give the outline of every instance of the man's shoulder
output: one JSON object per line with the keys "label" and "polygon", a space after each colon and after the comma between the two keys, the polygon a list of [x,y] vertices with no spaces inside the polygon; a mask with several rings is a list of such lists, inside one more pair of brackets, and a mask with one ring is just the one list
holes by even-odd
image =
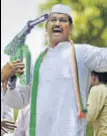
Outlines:
{"label": "man's shoulder", "polygon": [[89,52],[89,49],[91,45],[83,43],[84,44],[80,43],[82,44],[76,43],[74,45],[76,53],[77,54],[79,55],[77,56],[82,56],[83,59],[86,54],[85,52]]}
{"label": "man's shoulder", "polygon": [[107,93],[107,85],[105,84],[100,84],[98,87],[98,88],[103,90],[103,91]]}
{"label": "man's shoulder", "polygon": [[83,48],[88,47],[92,47],[92,45],[85,43],[76,43],[73,45],[77,48]]}
{"label": "man's shoulder", "polygon": [[107,95],[107,85],[103,84],[98,84],[100,85],[96,85],[91,88],[90,93],[92,91],[96,93],[106,93]]}

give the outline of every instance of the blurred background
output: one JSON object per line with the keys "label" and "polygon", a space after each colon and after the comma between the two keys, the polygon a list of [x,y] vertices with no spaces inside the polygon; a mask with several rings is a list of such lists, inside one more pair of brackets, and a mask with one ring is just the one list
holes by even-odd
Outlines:
{"label": "blurred background", "polygon": [[73,17],[73,30],[71,36],[71,38],[75,41],[73,42],[80,43],[88,43],[92,45],[103,47],[106,46],[107,48],[107,0],[47,0],[45,4],[41,4],[40,7],[41,11],[45,11],[49,10],[52,6],[53,5],[58,3],[62,3],[67,5],[71,7],[72,11],[71,10],[71,14]]}
{"label": "blurred background", "polygon": [[[71,12],[73,19],[73,30],[70,37],[72,38],[75,43],[87,43],[96,46],[103,47],[107,47],[107,0],[7,0],[1,0],[1,62],[1,66],[9,59],[7,55],[4,54],[4,47],[12,41],[12,40],[20,31],[26,25],[27,21],[32,20],[36,18],[45,13],[49,12],[49,11],[54,4],[60,3],[65,4],[71,7]],[[35,60],[35,55],[37,56],[40,51],[41,47],[44,45],[45,41],[45,37],[44,22],[40,25],[35,27],[32,31],[27,37],[26,39],[26,43],[29,47],[31,52],[32,52],[32,58],[34,62]]]}
{"label": "blurred background", "polygon": [[[14,38],[24,27],[26,25],[27,21],[32,20],[39,17],[40,15],[39,11],[40,7],[40,4],[43,3],[44,0],[1,0],[1,68],[9,59],[9,57],[5,54],[4,53],[4,49]],[[34,61],[35,58],[38,54],[39,53],[44,42],[44,29],[37,26],[35,26],[29,35],[27,35],[26,39],[26,43],[29,47],[30,50],[32,54],[32,60]]]}
{"label": "blurred background", "polygon": [[[4,53],[4,49],[7,44],[13,39],[15,35],[19,33],[19,32],[25,25],[27,21],[32,20],[36,18],[45,13],[48,13],[52,6],[59,3],[65,4],[71,7],[72,11],[71,12],[73,19],[73,30],[70,37],[72,38],[75,43],[86,43],[90,44],[94,46],[105,47],[107,47],[107,0],[7,0],[1,0],[1,68],[9,59],[9,57],[5,54]],[[40,25],[35,27],[29,35],[27,36],[26,43],[29,47],[32,54],[32,58],[34,62],[44,44],[45,44],[45,37],[44,22]],[[93,136],[92,131],[92,126],[88,126],[87,129],[87,136]]]}

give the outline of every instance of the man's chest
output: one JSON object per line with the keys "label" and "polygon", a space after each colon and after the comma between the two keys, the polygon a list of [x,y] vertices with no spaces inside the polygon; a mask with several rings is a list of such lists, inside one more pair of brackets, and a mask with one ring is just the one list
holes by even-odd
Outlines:
{"label": "man's chest", "polygon": [[69,63],[70,51],[69,53],[66,49],[65,51],[56,52],[52,51],[54,52],[48,52],[45,56],[41,64],[40,69],[40,73],[39,73],[40,75],[40,79],[49,80],[53,79],[56,78],[54,79],[66,78],[70,78],[70,72],[71,74],[70,69],[70,61]]}

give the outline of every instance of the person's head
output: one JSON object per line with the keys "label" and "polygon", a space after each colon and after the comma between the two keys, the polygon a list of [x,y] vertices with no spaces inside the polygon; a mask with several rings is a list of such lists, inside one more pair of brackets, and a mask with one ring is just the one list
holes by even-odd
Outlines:
{"label": "person's head", "polygon": [[70,40],[69,39],[70,32],[72,27],[72,18],[70,13],[71,9],[67,6],[60,4],[55,5],[53,6],[49,16],[49,18],[46,24],[46,32],[48,33],[49,39],[50,44],[54,44],[54,47],[57,43],[62,42]]}
{"label": "person's head", "polygon": [[107,72],[103,72],[101,73],[93,71],[91,73],[91,86],[97,85],[103,83],[103,84],[107,84]]}

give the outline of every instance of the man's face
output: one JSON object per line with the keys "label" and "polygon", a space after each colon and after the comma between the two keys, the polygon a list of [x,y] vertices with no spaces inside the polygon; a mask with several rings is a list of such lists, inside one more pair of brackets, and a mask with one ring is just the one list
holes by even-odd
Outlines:
{"label": "man's face", "polygon": [[92,74],[91,75],[91,86],[98,85],[99,83],[98,77],[96,75]]}
{"label": "man's face", "polygon": [[49,18],[48,22],[46,26],[46,30],[48,33],[49,38],[50,42],[54,42],[54,43],[66,41],[69,39],[69,35],[71,30],[71,25],[69,23],[68,15],[64,14],[52,13]]}

